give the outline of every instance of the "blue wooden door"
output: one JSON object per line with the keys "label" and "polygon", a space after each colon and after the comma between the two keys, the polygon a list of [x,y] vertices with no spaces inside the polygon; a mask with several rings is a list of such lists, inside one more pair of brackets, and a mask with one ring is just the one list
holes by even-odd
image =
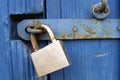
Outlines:
{"label": "blue wooden door", "polygon": [[[0,63],[0,80],[38,80],[38,78],[35,71],[30,57],[31,49],[31,45],[29,41],[21,40],[16,34],[16,24],[22,20],[26,19],[35,18],[45,18],[49,19],[70,18],[92,18],[91,13],[90,15],[90,10],[93,5],[101,1],[102,0],[0,0],[1,5],[0,6],[0,36],[0,56],[1,54]],[[72,65],[69,67],[55,72],[49,75],[48,76],[49,80],[119,80],[119,72],[120,74],[119,65],[119,54],[120,50],[119,49],[120,43],[118,39],[107,39],[105,40],[70,40],[64,41],[65,46],[69,54],[72,61]],[[120,6],[119,5],[120,1],[118,0],[108,0],[108,6],[109,4],[111,10],[110,14],[108,18],[115,19],[119,19],[120,9],[119,10]],[[42,41],[44,42],[41,42],[40,46],[45,46],[48,42],[46,41]]]}
{"label": "blue wooden door", "polygon": [[[72,65],[69,67],[62,70],[56,72],[50,75],[50,79],[53,80],[118,80],[120,79],[119,74],[120,72],[119,67],[119,56],[120,50],[119,48],[120,44],[119,40],[113,40],[108,39],[106,40],[78,40],[68,41],[64,41],[65,47],[66,47],[71,59],[72,59]],[[47,0],[46,7],[47,5],[47,18],[53,19],[54,18],[61,18],[65,19],[74,18],[92,18],[91,13],[90,15],[90,10],[94,4],[101,2],[101,0]],[[108,0],[108,4],[110,7],[111,12],[108,18],[114,19],[118,19],[120,15],[119,9],[120,7],[119,5],[120,1],[118,0]]]}
{"label": "blue wooden door", "polygon": [[[38,80],[38,78],[35,71],[33,67],[33,65],[31,61],[30,54],[32,52],[31,49],[32,48],[30,42],[22,40],[17,36],[16,25],[22,20],[27,19],[31,19],[35,18],[35,19],[39,18],[43,18],[45,17],[44,10],[44,1],[42,0],[0,0],[0,19],[0,37],[0,52],[1,56],[0,61],[0,80]],[[47,43],[48,42],[43,41],[41,45],[43,45]]]}

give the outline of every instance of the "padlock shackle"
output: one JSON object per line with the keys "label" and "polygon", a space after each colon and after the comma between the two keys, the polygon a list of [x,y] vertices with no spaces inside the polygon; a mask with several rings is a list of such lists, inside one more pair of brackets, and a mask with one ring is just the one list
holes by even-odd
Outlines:
{"label": "padlock shackle", "polygon": [[[35,25],[34,29],[45,29],[47,32],[52,42],[56,41],[55,37],[52,31],[49,27],[49,26],[42,24],[40,24],[36,26]],[[32,48],[33,46],[34,51],[38,51],[39,48],[38,45],[37,41],[36,36],[35,34],[31,34],[30,38],[31,37]]]}
{"label": "padlock shackle", "polygon": [[37,42],[35,34],[32,34],[30,35],[31,39],[31,43],[34,50],[34,51],[38,51],[39,47],[38,46],[38,42]]}
{"label": "padlock shackle", "polygon": [[35,27],[39,27],[46,30],[52,42],[56,41],[56,39],[52,31],[49,26],[42,24],[40,24]]}

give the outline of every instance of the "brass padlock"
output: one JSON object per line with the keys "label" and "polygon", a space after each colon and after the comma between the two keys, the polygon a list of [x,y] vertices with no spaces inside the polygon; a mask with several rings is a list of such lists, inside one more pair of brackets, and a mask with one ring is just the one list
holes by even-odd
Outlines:
{"label": "brass padlock", "polygon": [[39,77],[43,76],[58,70],[68,66],[72,63],[71,62],[68,56],[65,52],[64,45],[63,47],[63,42],[59,40],[56,40],[52,31],[47,25],[43,25],[44,24],[40,25],[36,25],[42,29],[45,29],[49,35],[49,36],[51,40],[53,42],[43,48],[38,50],[34,50],[36,51],[31,54],[31,55],[34,66]]}

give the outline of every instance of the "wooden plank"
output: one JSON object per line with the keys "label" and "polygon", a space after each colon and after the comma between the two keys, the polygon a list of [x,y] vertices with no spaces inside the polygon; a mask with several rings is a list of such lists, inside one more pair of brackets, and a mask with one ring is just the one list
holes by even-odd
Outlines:
{"label": "wooden plank", "polygon": [[53,19],[56,18],[54,19],[58,18],[58,20],[61,16],[60,15],[61,11],[60,6],[61,3],[60,0],[46,0],[46,12],[47,16],[45,16],[49,19]]}
{"label": "wooden plank", "polygon": [[61,12],[62,18],[92,18],[91,13],[90,15],[90,11],[92,7],[92,6],[98,2],[100,2],[100,0],[93,0],[95,1],[91,0],[93,1],[89,0],[83,0],[85,1],[81,0],[70,0],[72,1],[66,0],[61,0]]}
{"label": "wooden plank", "polygon": [[[30,55],[33,51],[32,47],[31,46],[30,42],[23,42],[19,40],[15,40],[17,41],[11,41],[11,48],[12,52],[11,50],[12,59],[11,57],[12,61],[12,66],[11,64],[12,68],[12,75],[15,75],[11,77],[14,79],[12,80],[17,80],[15,79],[20,80],[39,80],[39,79],[34,68]],[[45,46],[46,42],[42,42],[38,45]]]}
{"label": "wooden plank", "polygon": [[[108,79],[108,80],[112,79],[113,80],[119,80],[119,50],[120,52],[119,47],[119,40],[100,40],[98,43],[98,40],[91,40],[93,41],[89,40],[79,40],[81,41],[76,41],[76,44],[74,41],[68,42],[64,45],[66,46],[68,51],[70,51],[67,53],[71,53],[70,56],[72,59],[72,63],[74,64],[70,67],[65,69],[65,74],[64,72],[65,79],[63,80],[71,80],[76,79],[87,80],[91,79],[89,80],[103,80],[101,79],[105,80]],[[72,47],[67,47],[67,46],[71,46]],[[114,48],[112,47],[110,46],[114,46]],[[73,51],[75,52],[72,52]]]}
{"label": "wooden plank", "polygon": [[[91,11],[92,7],[96,4],[102,2],[99,0],[83,0],[85,1],[81,0],[70,0],[72,1],[66,0],[61,0],[61,14],[62,16],[60,17],[65,18],[92,18]],[[114,1],[110,0],[108,2],[108,4],[110,8],[110,13],[109,18],[118,19],[119,17],[120,12],[119,11],[119,0]]]}
{"label": "wooden plank", "polygon": [[[101,40],[100,48],[101,54],[98,54],[97,56],[99,59],[100,57],[102,62],[102,66],[103,66],[101,71],[102,75],[102,76],[99,77],[102,78],[104,80],[108,79],[108,80],[112,79],[110,80],[119,80],[120,79],[119,74],[120,71],[119,70],[120,65],[119,67],[120,62],[119,58],[120,54],[119,55],[120,51],[119,49],[120,43],[120,41],[116,39],[117,40]],[[105,77],[102,77],[103,76]]]}
{"label": "wooden plank", "polygon": [[94,55],[95,55],[100,52],[99,49],[99,45],[100,45],[98,40],[76,40],[74,41],[67,41],[65,42],[65,46],[70,56],[72,63],[72,65],[64,70],[64,80],[75,80],[73,79],[78,80],[97,80],[95,79],[99,76],[97,75],[96,77],[96,74],[99,69],[98,67],[100,66],[98,64],[102,61],[97,60]]}
{"label": "wooden plank", "polygon": [[[13,77],[15,80],[19,77],[20,80],[36,80],[40,79],[38,78],[32,63],[31,58],[32,57],[28,56],[30,52],[26,51],[28,52],[25,51],[25,48],[26,50],[25,45],[23,47],[22,42],[20,45],[20,41],[16,41],[12,43],[15,44],[11,47],[13,47],[12,50],[14,50],[15,45],[21,49],[19,49],[15,48],[17,49],[16,52],[20,54],[21,54],[21,55],[18,56],[13,54],[13,58],[12,62],[13,60],[13,65],[12,67],[14,68],[13,73],[13,75],[17,75]],[[14,0],[9,0],[9,14],[14,15],[18,14],[22,14],[24,15],[24,19],[27,18],[24,14],[34,14],[43,13],[44,11],[44,0],[16,0],[12,1]],[[23,55],[20,53],[23,52],[28,54],[25,59],[28,59],[24,61],[23,62],[24,58],[24,55]],[[17,62],[18,63],[20,64],[17,66],[15,66]],[[19,66],[22,66],[20,69]],[[43,42],[43,44],[45,43],[47,42]],[[18,74],[22,73],[21,74],[21,75]],[[17,72],[16,70],[17,68]]]}
{"label": "wooden plank", "polygon": [[[96,80],[109,80],[110,78],[114,80],[119,80],[119,77],[115,76],[112,75],[114,74],[118,74],[118,71],[114,72],[115,68],[114,69],[111,67],[109,66],[115,66],[113,65],[118,63],[119,62],[113,60],[114,63],[110,63],[111,55],[110,57],[109,53],[106,53],[102,50],[104,49],[99,46],[103,45],[104,46],[106,41],[102,40],[103,43],[104,42],[104,44],[102,43],[101,44],[101,40],[90,40],[89,40],[85,42],[83,41],[74,41],[74,44],[70,43],[72,45],[67,44],[68,49],[70,45],[71,46],[75,46],[73,48],[69,49],[71,54],[73,54],[71,57],[73,62],[73,65],[69,68],[71,69],[66,69],[64,74],[65,78],[64,80]],[[90,2],[87,0],[82,1],[76,0],[70,2],[69,0],[62,0],[61,3],[63,6],[62,5],[63,18],[91,18],[91,15],[89,14],[89,10],[92,5],[94,5],[94,2],[98,1],[96,0]],[[119,16],[115,16],[115,14],[118,15],[118,13],[116,13],[110,12],[112,13],[110,14],[114,16],[109,17],[112,18],[116,18]],[[113,40],[107,43],[106,44],[111,44],[109,43],[113,42],[114,46],[118,46],[116,45],[117,41],[114,45],[114,42]],[[119,53],[118,50],[120,50],[116,48],[116,54],[113,55],[116,56],[118,55],[115,55]],[[112,47],[109,47],[109,49],[112,54],[113,53],[115,52],[111,52],[113,49]],[[118,8],[117,3],[116,1],[116,6],[113,4],[115,4],[114,1],[112,5],[113,5],[117,8]],[[106,57],[99,58],[100,55],[99,54],[103,54],[101,55]],[[96,59],[95,57],[93,56],[97,54],[98,57]],[[105,47],[104,48],[106,51],[108,48],[108,47]],[[66,9],[65,6],[68,6],[70,7]],[[113,7],[111,7],[111,10],[113,10]],[[83,48],[82,48],[85,44],[86,46]],[[70,11],[65,11],[68,9]],[[78,54],[74,54],[75,52]],[[79,58],[76,57],[79,56]],[[116,10],[115,12],[117,12]],[[66,4],[67,2],[67,5]],[[77,56],[74,56],[75,55]],[[115,78],[116,77],[118,78]]]}
{"label": "wooden plank", "polygon": [[119,6],[120,1],[118,0],[112,1],[114,0],[109,0],[108,3],[108,4],[110,8],[110,13],[109,18],[114,19],[119,19],[120,17],[119,18],[120,14],[120,4]]}
{"label": "wooden plank", "polygon": [[43,13],[44,7],[44,0],[16,0],[12,1],[14,0],[10,0],[8,1],[9,9],[10,14],[29,14],[34,13],[35,14],[39,13]]}
{"label": "wooden plank", "polygon": [[[39,78],[37,76],[31,60],[31,56],[30,58],[29,53],[31,53],[27,51],[26,53],[25,48],[26,50],[25,45],[23,47],[22,42],[20,45],[20,41],[16,41],[12,43],[15,44],[11,47],[13,47],[12,50],[14,50],[15,46],[15,45],[19,47],[20,49],[15,48],[17,49],[16,52],[19,53],[18,56],[14,54],[13,55],[12,62],[13,60],[13,65],[12,67],[14,68],[13,73],[13,75],[17,75],[13,77],[15,80],[17,79],[18,80],[18,78],[21,80],[31,80],[29,79],[34,80],[38,80]],[[17,14],[32,14],[43,13],[44,7],[44,1],[42,0],[16,0],[12,1],[14,0],[9,0],[9,13],[14,15]],[[25,56],[21,54],[22,52],[29,55],[26,56],[26,58],[23,57]],[[19,63],[19,64],[17,67],[16,64]],[[21,68],[18,66],[22,66]],[[16,70],[17,68],[17,72]],[[19,55],[20,54],[22,55]],[[23,61],[24,60],[26,61]]]}
{"label": "wooden plank", "polygon": [[29,55],[28,51],[27,46],[23,45],[25,44],[20,41],[11,41],[11,45],[12,53],[11,51],[12,55],[12,63],[13,75],[14,75],[13,79],[15,80],[18,79],[23,80],[27,79],[25,80],[30,80],[32,76],[30,76],[30,68],[27,66],[31,66],[28,64],[30,63],[30,59],[29,57],[28,59]]}
{"label": "wooden plank", "polygon": [[[48,19],[52,19],[56,18],[54,19],[58,18],[58,20],[61,16],[60,12],[61,13],[60,3],[61,4],[60,0],[46,0],[46,7],[47,17]],[[49,76],[50,80],[64,80],[64,78],[63,69],[58,71],[57,71],[53,73]],[[53,4],[54,4],[54,5],[53,6]]]}
{"label": "wooden plank", "polygon": [[[119,80],[119,57],[119,40],[76,40],[72,41],[65,41],[64,43],[67,50],[72,60],[73,65],[68,68],[65,68],[63,74],[59,74],[59,71],[51,75],[51,80],[59,80],[60,76],[62,75],[62,79],[60,80],[111,80]],[[92,18],[92,17],[90,13],[90,8],[97,3],[101,1],[97,0],[76,0],[61,0],[61,16],[59,17],[64,18]],[[119,5],[118,7],[119,2],[118,0],[116,1],[109,0],[108,3],[111,9],[111,14],[110,12],[109,18],[119,18]],[[49,14],[49,11],[48,13],[50,17],[53,14]],[[52,12],[54,12],[57,10],[52,10],[51,8]],[[51,4],[50,2],[49,4]],[[115,7],[112,7],[113,6]]]}
{"label": "wooden plank", "polygon": [[[0,14],[3,16],[0,16],[0,27],[1,25],[0,34],[0,45],[1,43],[0,50],[1,56],[0,61],[1,65],[0,63],[0,76],[1,80],[38,80],[38,76],[37,78],[36,73],[33,66],[30,56],[29,57],[30,51],[28,50],[31,50],[30,46],[30,42],[26,42],[28,43],[28,46],[25,46],[26,41],[25,43],[24,43],[20,41],[11,41],[10,36],[11,36],[10,33],[10,26],[11,28],[10,24],[11,24],[9,20],[10,20],[10,19],[9,15],[11,14],[18,14],[30,12],[25,10],[26,3],[23,2],[25,1],[17,0],[0,0],[1,5],[0,6],[1,10],[0,8]],[[36,2],[38,6],[34,5],[36,4],[33,5],[37,7],[37,10],[34,11],[38,11],[38,7],[40,9],[39,3],[40,4],[41,0],[39,0]],[[43,41],[41,45],[45,45],[47,43]],[[29,49],[28,47],[29,45]],[[30,10],[31,12],[31,9]],[[10,11],[10,14],[9,13]]]}
{"label": "wooden plank", "polygon": [[11,58],[10,41],[9,43],[9,28],[10,30],[9,25],[8,16],[9,18],[8,13],[8,9],[7,0],[0,0],[1,5],[0,6],[1,10],[0,8],[0,15],[1,13],[0,20],[0,27],[1,25],[0,32],[0,37],[1,35],[0,40],[0,45],[1,43],[0,50],[1,55],[0,62],[0,76],[1,80],[12,80],[12,76],[14,76],[10,73],[12,73]]}

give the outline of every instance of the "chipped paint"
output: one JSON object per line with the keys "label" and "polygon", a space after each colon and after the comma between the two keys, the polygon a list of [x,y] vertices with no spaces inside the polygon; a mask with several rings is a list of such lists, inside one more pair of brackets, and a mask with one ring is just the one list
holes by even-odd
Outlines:
{"label": "chipped paint", "polygon": [[109,51],[108,53],[98,54],[94,56],[96,57],[100,58],[98,57],[103,57],[107,56],[111,54]]}
{"label": "chipped paint", "polygon": [[93,29],[84,24],[81,24],[82,28],[87,32],[90,34],[96,34],[96,31]]}
{"label": "chipped paint", "polygon": [[88,36],[90,35],[80,34],[76,34],[76,32],[73,36],[75,40],[76,39],[82,38],[82,39],[90,37]]}
{"label": "chipped paint", "polygon": [[111,31],[102,29],[103,33],[104,31],[105,36],[109,36],[110,32]]}
{"label": "chipped paint", "polygon": [[106,25],[106,26],[101,27],[101,29],[104,34],[104,36],[109,37],[111,35],[112,27]]}
{"label": "chipped paint", "polygon": [[85,39],[83,38],[88,39],[92,37],[93,38],[100,38],[100,36],[97,36],[93,30],[89,28],[89,31],[87,27],[87,29],[85,28],[86,31],[92,34],[79,34],[78,31],[78,27],[77,26],[73,26],[72,30],[73,34],[73,38],[76,39],[80,39],[78,38]]}
{"label": "chipped paint", "polygon": [[70,38],[70,35],[68,34],[62,34],[61,37],[62,39],[66,39]]}
{"label": "chipped paint", "polygon": [[97,20],[93,23],[96,25],[100,23],[99,22],[101,21]]}
{"label": "chipped paint", "polygon": [[72,32],[77,32],[78,31],[78,27],[74,25],[72,29],[74,31]]}

